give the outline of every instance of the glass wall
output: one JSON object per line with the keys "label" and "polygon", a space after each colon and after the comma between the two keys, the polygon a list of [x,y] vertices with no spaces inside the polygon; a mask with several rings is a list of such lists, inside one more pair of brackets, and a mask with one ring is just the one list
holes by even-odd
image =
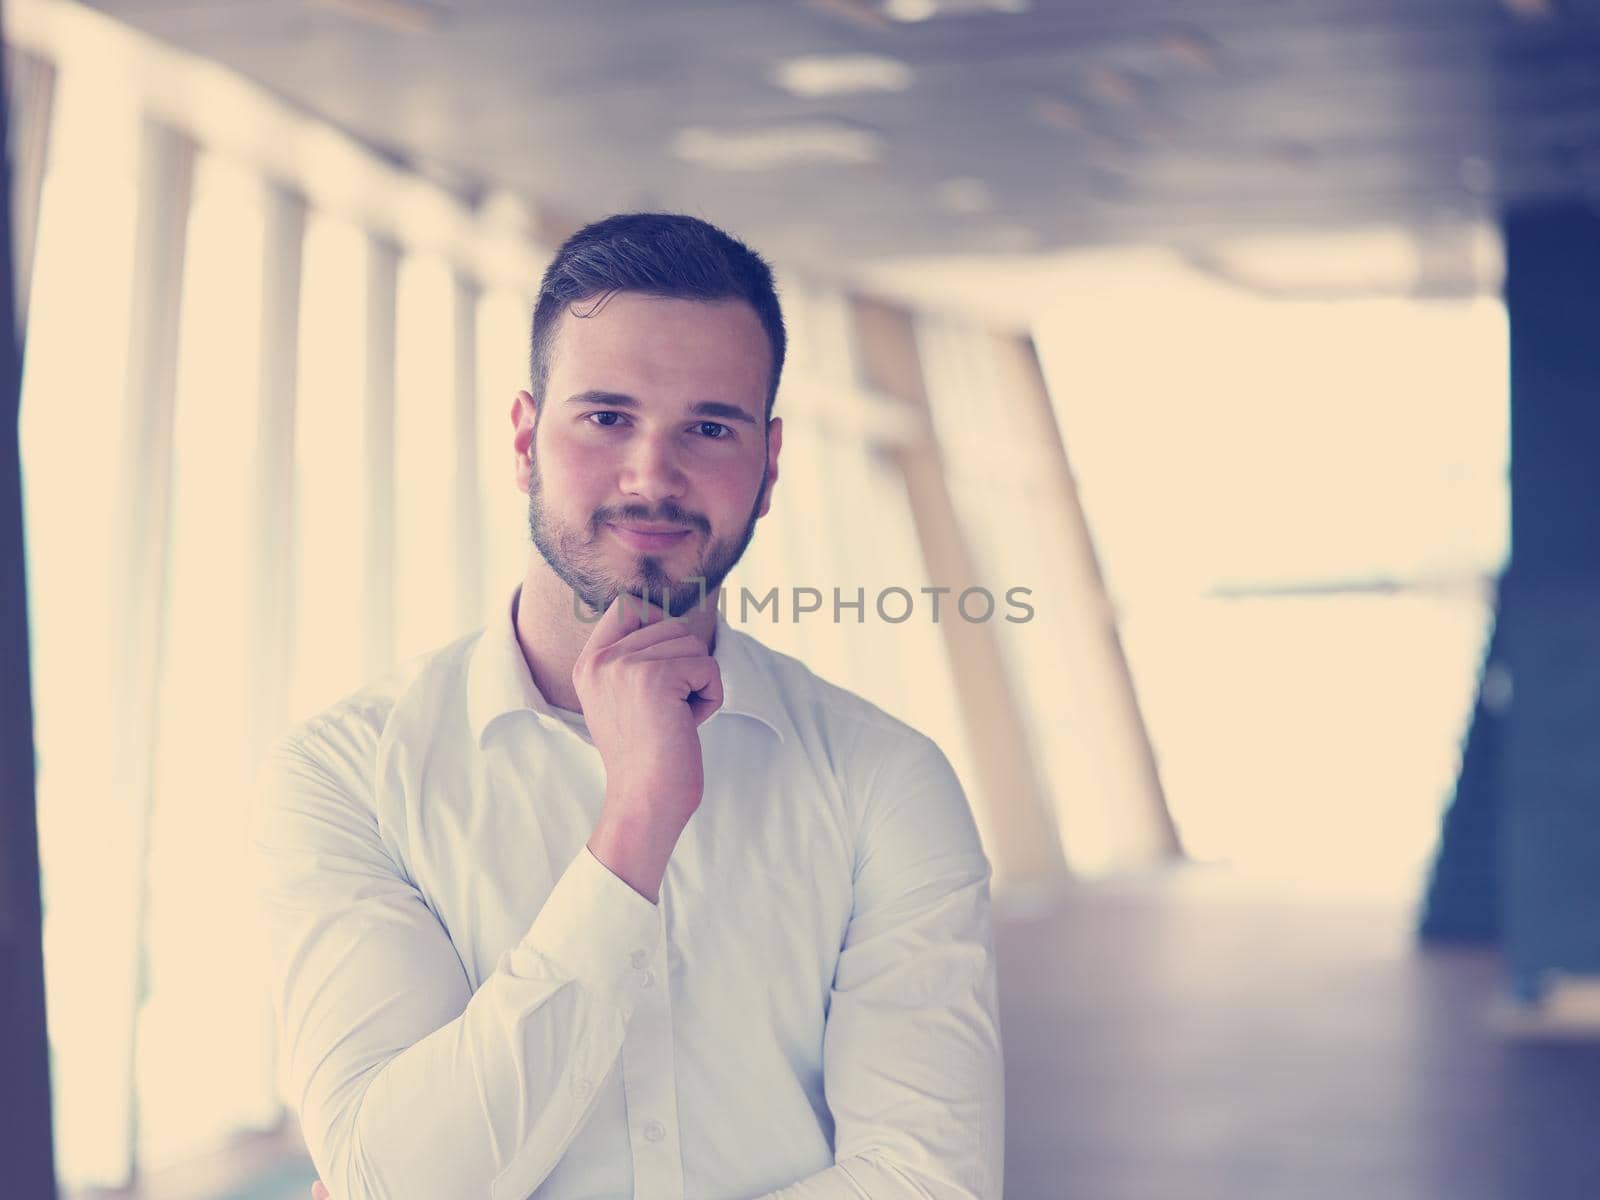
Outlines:
{"label": "glass wall", "polygon": [[1507,320],[1498,298],[1285,300],[1252,295],[1202,277],[1176,261],[1149,253],[1091,256],[1061,272],[1052,311],[1042,314],[1035,330],[1171,805],[1187,850],[1200,860],[1229,862],[1292,887],[1416,899],[1454,781],[1509,535]]}

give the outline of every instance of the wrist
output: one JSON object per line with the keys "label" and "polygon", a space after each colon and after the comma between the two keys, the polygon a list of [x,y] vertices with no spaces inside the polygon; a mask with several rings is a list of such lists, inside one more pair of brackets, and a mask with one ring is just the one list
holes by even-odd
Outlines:
{"label": "wrist", "polygon": [[605,867],[652,903],[658,903],[660,886],[681,828],[664,827],[646,817],[615,814],[608,809],[603,811],[587,843],[588,849]]}

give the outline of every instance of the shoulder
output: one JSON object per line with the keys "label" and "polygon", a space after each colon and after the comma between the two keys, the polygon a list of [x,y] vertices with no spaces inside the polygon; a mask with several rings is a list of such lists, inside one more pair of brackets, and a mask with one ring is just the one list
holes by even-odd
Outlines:
{"label": "shoulder", "polygon": [[857,693],[818,676],[800,659],[773,649],[742,630],[728,629],[726,633],[736,639],[771,697],[804,743],[816,744],[857,787],[874,783],[880,775],[918,766],[949,769],[947,758],[937,744],[921,731]]}
{"label": "shoulder", "polygon": [[270,747],[260,767],[262,774],[280,777],[289,772],[370,797],[378,760],[385,746],[434,727],[441,713],[460,694],[470,653],[482,634],[481,630],[403,661],[386,674],[345,695],[323,709],[292,724]]}
{"label": "shoulder", "polygon": [[918,888],[938,893],[986,881],[992,872],[965,791],[946,754],[932,738],[856,693],[822,679],[795,658],[770,649],[747,635],[740,634],[794,723],[807,750],[824,760],[849,813],[855,857],[854,877],[858,904],[870,909]]}

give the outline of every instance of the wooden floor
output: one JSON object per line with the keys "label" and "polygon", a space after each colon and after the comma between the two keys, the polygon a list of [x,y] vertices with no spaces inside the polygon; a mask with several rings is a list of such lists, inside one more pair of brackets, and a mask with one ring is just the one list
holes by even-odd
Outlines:
{"label": "wooden floor", "polygon": [[1008,1085],[1006,1196],[1013,1200],[1577,1200],[1600,1196],[1600,1042],[1521,1042],[1491,1032],[1487,1018],[1503,994],[1499,961],[1486,951],[1417,951],[1410,937],[1410,915],[1391,907],[1286,901],[1204,869],[1139,883],[1081,886],[1044,912],[996,919]]}

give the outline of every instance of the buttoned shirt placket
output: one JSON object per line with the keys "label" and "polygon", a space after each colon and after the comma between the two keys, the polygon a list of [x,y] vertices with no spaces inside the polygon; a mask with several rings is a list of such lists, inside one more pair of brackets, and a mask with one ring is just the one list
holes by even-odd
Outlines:
{"label": "buttoned shirt placket", "polygon": [[[654,946],[637,946],[629,956],[636,1001],[622,1047],[623,1075],[633,1167],[635,1200],[683,1200],[683,1169],[674,1077],[674,1054],[664,918],[658,905],[658,920]],[[664,886],[659,904],[666,905]]]}
{"label": "buttoned shirt placket", "polygon": [[[636,945],[629,953],[630,987],[635,1001],[621,1050],[624,1090],[634,1181],[633,1200],[683,1200],[683,1169],[675,1083],[674,1054],[664,912],[668,898],[665,878],[658,898],[656,927],[651,944]],[[599,755],[585,729],[580,730],[551,716],[548,725],[583,742],[593,755]]]}

